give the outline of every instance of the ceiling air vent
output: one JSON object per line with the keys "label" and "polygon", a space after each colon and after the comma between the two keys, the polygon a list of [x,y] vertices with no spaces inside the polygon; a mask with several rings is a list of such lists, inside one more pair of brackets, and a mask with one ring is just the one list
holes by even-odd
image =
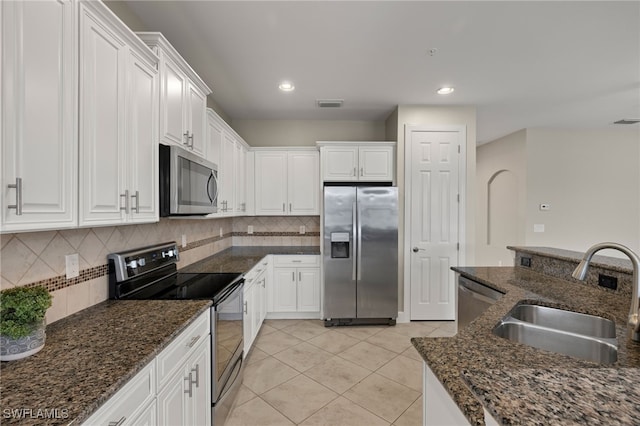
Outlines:
{"label": "ceiling air vent", "polygon": [[338,99],[325,99],[319,100],[321,99],[317,100],[316,101],[316,105],[321,108],[338,108],[342,106],[344,102],[344,100]]}
{"label": "ceiling air vent", "polygon": [[620,119],[622,120],[615,121],[614,124],[633,124],[640,123],[640,119]]}

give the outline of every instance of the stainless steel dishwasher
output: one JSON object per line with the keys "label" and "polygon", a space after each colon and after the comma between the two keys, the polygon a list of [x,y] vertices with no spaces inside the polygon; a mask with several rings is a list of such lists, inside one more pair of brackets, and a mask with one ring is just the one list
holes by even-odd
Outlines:
{"label": "stainless steel dishwasher", "polygon": [[458,330],[462,329],[479,316],[487,309],[502,297],[503,293],[475,281],[459,276],[458,281],[457,319],[458,323]]}

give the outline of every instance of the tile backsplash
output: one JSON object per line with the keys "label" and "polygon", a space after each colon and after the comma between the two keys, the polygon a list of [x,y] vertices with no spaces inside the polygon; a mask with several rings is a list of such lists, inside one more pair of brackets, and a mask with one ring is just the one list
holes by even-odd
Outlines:
{"label": "tile backsplash", "polygon": [[[0,235],[0,289],[18,286],[45,285],[54,295],[54,303],[47,313],[47,321],[52,322],[107,299],[108,295],[106,256],[110,253],[175,240],[180,248],[181,260],[178,266],[182,267],[235,245],[319,245],[319,216],[300,217],[243,217],[200,220],[188,219],[161,219],[158,223],[9,234]],[[65,274],[65,255],[79,254],[80,276],[67,280]],[[186,236],[187,245],[182,247],[182,235]],[[253,234],[248,233],[248,226],[253,226]],[[300,234],[300,226],[304,226],[305,234]]]}

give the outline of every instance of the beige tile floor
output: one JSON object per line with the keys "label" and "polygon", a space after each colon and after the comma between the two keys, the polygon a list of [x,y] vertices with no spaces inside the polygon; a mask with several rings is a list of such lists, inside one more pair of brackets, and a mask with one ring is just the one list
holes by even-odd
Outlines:
{"label": "beige tile floor", "polygon": [[324,327],[320,320],[266,320],[246,360],[243,383],[234,408],[225,425],[230,426],[283,426],[287,425],[360,426],[417,426],[422,424],[422,359],[410,342],[410,337],[419,336],[446,337],[455,334],[455,322],[416,322],[391,326]]}

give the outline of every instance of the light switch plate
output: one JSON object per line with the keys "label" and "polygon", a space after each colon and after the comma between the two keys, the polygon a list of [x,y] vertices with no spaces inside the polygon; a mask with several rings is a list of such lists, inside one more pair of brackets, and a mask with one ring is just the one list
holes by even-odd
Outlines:
{"label": "light switch plate", "polygon": [[254,230],[253,226],[252,225],[248,225],[247,233],[249,234],[253,234]]}
{"label": "light switch plate", "polygon": [[182,236],[181,240],[182,246],[183,248],[187,246],[187,239],[186,234],[182,234]]}
{"label": "light switch plate", "polygon": [[536,233],[544,233],[545,231],[545,225],[543,224],[534,224],[533,228],[533,232]]}
{"label": "light switch plate", "polygon": [[299,232],[300,234],[304,234],[306,233],[306,229],[305,225],[301,225],[299,228]]}
{"label": "light switch plate", "polygon": [[79,256],[76,252],[76,254],[65,255],[66,271],[66,278],[68,279],[80,276],[79,275]]}
{"label": "light switch plate", "polygon": [[219,236],[222,237],[223,237],[223,230],[221,226],[219,229]]}

